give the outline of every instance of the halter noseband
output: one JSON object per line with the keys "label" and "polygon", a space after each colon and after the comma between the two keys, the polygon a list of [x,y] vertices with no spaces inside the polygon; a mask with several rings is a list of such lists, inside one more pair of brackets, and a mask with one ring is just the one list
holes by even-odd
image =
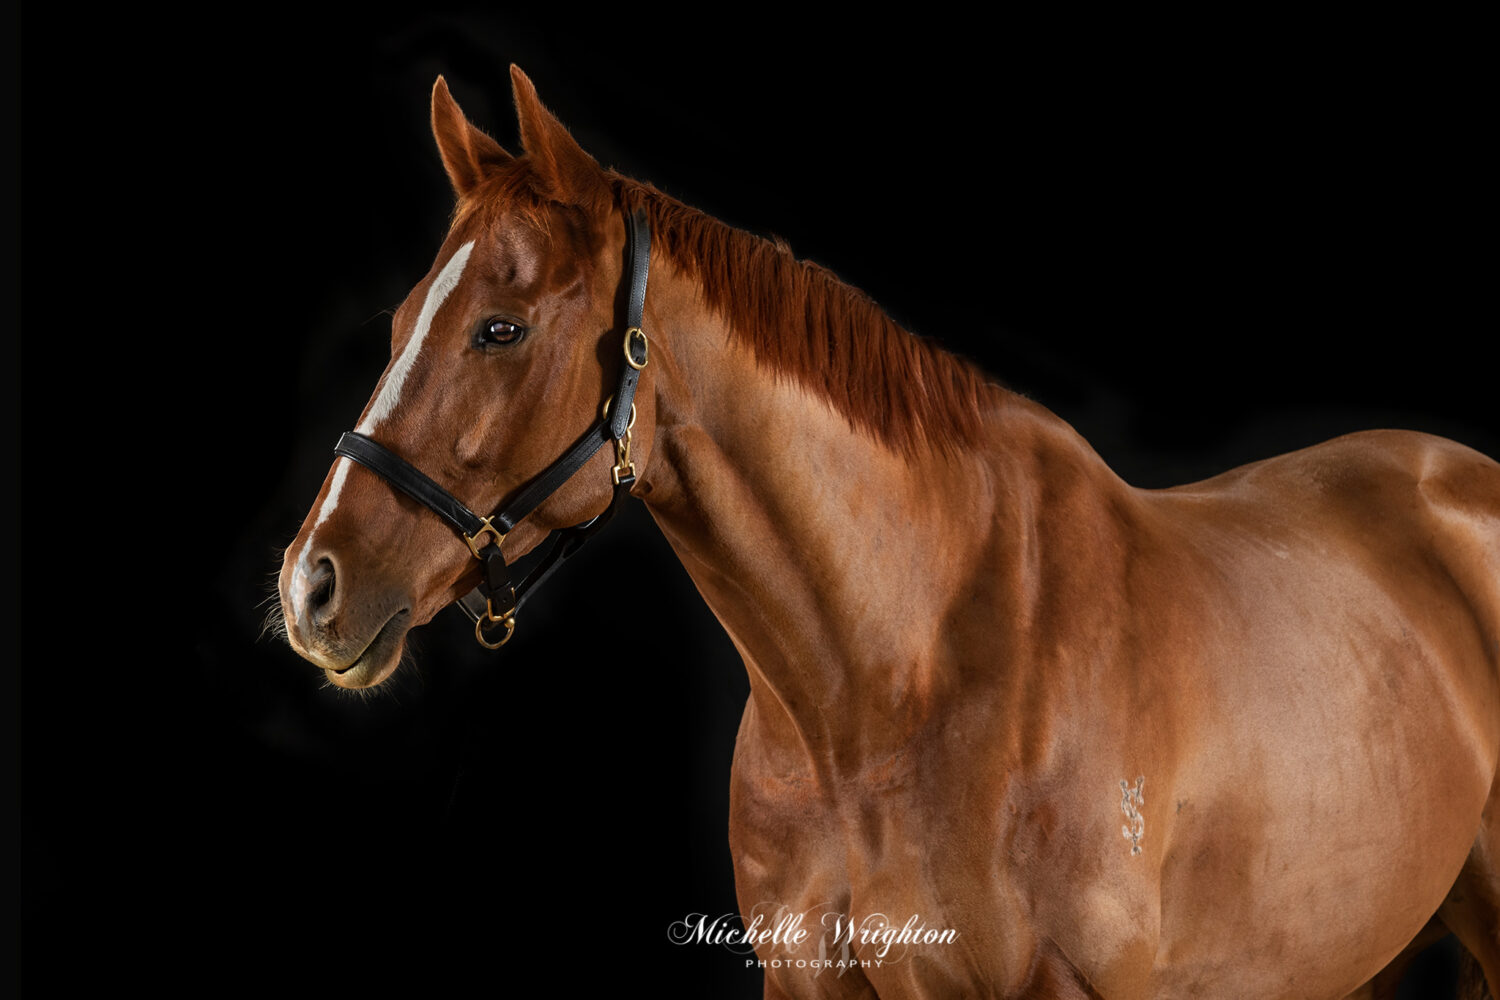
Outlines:
{"label": "halter noseband", "polygon": [[[630,285],[623,345],[624,364],[615,394],[605,401],[602,415],[576,443],[488,517],[482,517],[411,464],[365,435],[352,431],[342,434],[333,452],[371,469],[394,487],[433,511],[459,533],[482,568],[480,585],[456,602],[475,623],[475,638],[487,648],[498,649],[514,635],[516,614],[531,592],[611,519],[620,501],[635,482],[635,467],[630,457],[631,431],[635,420],[634,398],[640,375],[648,360],[649,342],[641,327],[649,267],[651,235],[644,209],[627,216],[626,275]],[[501,548],[506,535],[581,469],[604,445],[614,441],[617,460],[611,474],[614,490],[609,506],[593,519],[558,531],[548,552],[518,584],[513,584]]]}

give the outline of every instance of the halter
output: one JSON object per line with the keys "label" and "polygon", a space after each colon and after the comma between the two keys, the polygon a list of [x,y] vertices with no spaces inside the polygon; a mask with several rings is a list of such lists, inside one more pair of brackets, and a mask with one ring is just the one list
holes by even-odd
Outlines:
{"label": "halter", "polygon": [[[615,394],[605,401],[600,418],[576,443],[488,517],[482,517],[411,464],[365,435],[352,431],[342,434],[333,452],[371,469],[393,487],[432,510],[459,533],[482,568],[480,585],[456,602],[475,623],[475,638],[488,649],[499,649],[515,634],[515,616],[532,591],[607,523],[635,481],[635,467],[630,457],[631,431],[635,421],[634,397],[640,376],[648,361],[649,342],[641,327],[650,258],[650,227],[643,209],[627,217],[627,256],[625,273],[629,281],[627,320],[623,340],[624,364]],[[501,549],[507,534],[582,468],[604,445],[612,441],[616,448],[616,462],[611,472],[614,489],[608,508],[592,519],[558,531],[548,552],[520,583],[513,585]]]}

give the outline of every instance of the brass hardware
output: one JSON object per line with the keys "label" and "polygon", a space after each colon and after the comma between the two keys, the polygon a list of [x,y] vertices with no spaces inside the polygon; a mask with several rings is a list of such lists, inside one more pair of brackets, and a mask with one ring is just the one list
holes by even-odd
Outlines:
{"label": "brass hardware", "polygon": [[[629,427],[621,438],[616,440],[617,460],[615,465],[611,472],[613,483],[617,488],[620,484],[621,480],[628,472],[631,477],[635,477],[635,467],[631,459],[631,446],[632,436]],[[634,413],[632,410],[632,420],[630,426],[634,423]]]}
{"label": "brass hardware", "polygon": [[[625,359],[628,365],[638,371],[643,370],[647,365],[649,358],[649,341],[641,327],[630,327],[625,331],[623,347]],[[643,360],[639,363],[634,360],[631,351],[633,337],[639,337],[645,351]]]}
{"label": "brass hardware", "polygon": [[481,559],[480,550],[483,546],[478,542],[488,533],[493,535],[495,545],[499,546],[503,544],[506,534],[493,526],[491,522],[491,517],[483,517],[481,529],[472,536],[464,532],[463,538],[476,559]]}
{"label": "brass hardware", "polygon": [[[631,430],[635,425],[637,414],[635,404],[632,402],[630,417],[624,435],[616,440],[617,460],[611,474],[614,485],[618,487],[624,475],[635,476],[635,468],[630,456],[632,435]],[[604,402],[603,417],[607,421],[611,404],[615,398],[612,396]]]}
{"label": "brass hardware", "polygon": [[[515,626],[515,612],[514,607],[500,616],[495,615],[493,611],[492,598],[486,598],[486,615],[476,619],[475,628],[475,636],[477,641],[486,648],[491,650],[498,649],[507,643],[514,634]],[[506,630],[504,636],[497,641],[491,643],[484,631],[486,623],[492,625],[497,623],[504,625]]]}
{"label": "brass hardware", "polygon": [[[632,401],[630,418],[626,427],[627,434],[635,425],[637,417],[637,411],[634,403]],[[611,395],[605,402],[603,406],[602,418],[607,421],[609,416],[610,408],[615,396]]]}

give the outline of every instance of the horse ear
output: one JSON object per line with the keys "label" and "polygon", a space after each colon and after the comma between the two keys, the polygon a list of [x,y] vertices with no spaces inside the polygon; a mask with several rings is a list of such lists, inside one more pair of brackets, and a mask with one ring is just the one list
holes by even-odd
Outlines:
{"label": "horse ear", "polygon": [[523,150],[532,157],[533,168],[545,196],[568,204],[586,204],[604,188],[603,172],[596,161],[580,147],[554,115],[541,103],[533,84],[517,66],[511,65],[511,75]]}
{"label": "horse ear", "polygon": [[457,195],[462,198],[496,169],[512,162],[514,158],[493,139],[468,122],[459,106],[452,96],[443,77],[438,76],[432,92],[431,119],[432,129],[446,172]]}

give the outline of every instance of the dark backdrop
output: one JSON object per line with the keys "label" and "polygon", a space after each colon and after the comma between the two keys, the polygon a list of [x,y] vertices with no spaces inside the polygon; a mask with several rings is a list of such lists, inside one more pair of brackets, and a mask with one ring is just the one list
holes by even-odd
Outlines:
{"label": "dark backdrop", "polygon": [[1357,428],[1396,426],[1434,431],[1500,455],[1489,302],[1492,159],[1465,25],[1278,22],[865,23],[806,30],[737,7],[665,29],[661,13],[524,17],[429,5],[340,21],[293,6],[166,22],[136,10],[90,19],[62,8],[22,10],[22,303],[20,518],[25,590],[19,609],[25,982],[31,996],[130,981],[169,996],[305,980],[379,995],[419,983],[433,995],[505,985],[538,971],[549,992],[607,995],[633,977],[657,996],[758,996],[758,977],[724,949],[668,945],[672,920],[735,910],[726,834],[729,761],[747,683],[736,656],[639,504],[549,587],[504,655],[484,655],[452,612],[422,631],[418,666],[371,699],[324,690],[320,675],[260,631],[275,569],[328,468],[332,442],[357,416],[388,356],[389,310],[431,266],[451,200],[427,127],[429,88],[441,72],[472,119],[515,149],[507,65],[518,63],[597,159],[749,230],[778,236],[869,292],[908,327],[961,353],[1070,421],[1129,482],[1169,486]]}

